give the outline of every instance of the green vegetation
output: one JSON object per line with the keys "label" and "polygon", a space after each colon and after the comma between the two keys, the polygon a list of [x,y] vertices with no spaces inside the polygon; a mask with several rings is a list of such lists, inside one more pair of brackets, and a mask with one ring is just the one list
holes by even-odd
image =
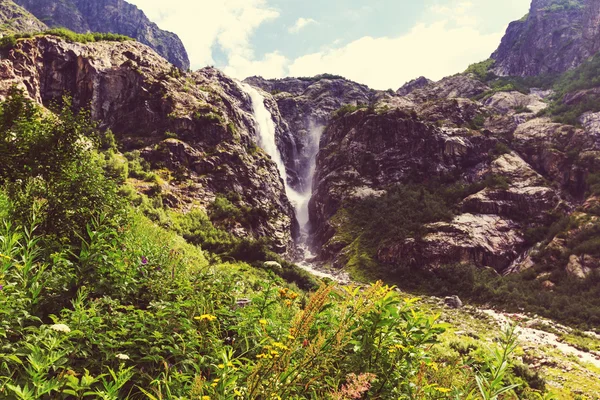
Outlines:
{"label": "green vegetation", "polygon": [[579,125],[579,117],[584,113],[590,111],[595,112],[600,111],[600,95],[594,92],[588,93],[580,99],[574,100],[569,104],[564,103],[567,94],[575,92],[595,88],[600,86],[600,54],[597,54],[588,60],[575,69],[567,72],[558,78],[554,86],[555,94],[553,102],[546,112],[551,115],[556,122],[575,125]]}
{"label": "green vegetation", "polygon": [[495,60],[490,58],[490,59],[477,63],[470,65],[464,73],[469,75],[469,73],[473,74],[480,80],[485,82],[495,78],[495,74],[489,70],[495,65]]}
{"label": "green vegetation", "polygon": [[578,0],[552,0],[548,6],[543,9],[543,10],[551,12],[556,12],[568,10],[580,9],[585,7],[582,1]]}
{"label": "green vegetation", "polygon": [[298,77],[299,80],[304,81],[313,82],[317,82],[324,79],[334,80],[338,79],[347,80],[343,76],[326,73],[322,74],[321,74],[311,77]]}
{"label": "green vegetation", "polygon": [[[383,264],[378,257],[379,250],[411,238],[417,241],[428,231],[423,227],[428,223],[451,220],[460,201],[469,195],[486,187],[494,189],[506,189],[510,183],[502,176],[490,175],[480,184],[466,185],[437,182],[426,185],[402,185],[389,188],[385,194],[346,202],[332,220],[337,232],[331,242],[344,248],[341,259],[356,279],[370,281],[382,279],[412,293],[442,296],[458,294],[462,298],[481,304],[495,304],[513,311],[525,310],[552,318],[564,323],[589,329],[600,325],[600,274],[594,272],[586,279],[571,278],[564,269],[571,254],[600,256],[600,223],[548,215],[547,226],[536,225],[516,214],[514,218],[532,227],[525,232],[525,240],[531,245],[542,242],[539,252],[533,254],[537,266],[520,274],[501,277],[495,271],[481,270],[469,265],[453,265],[432,269],[420,268],[412,259],[398,264]],[[566,239],[564,251],[556,252],[548,243],[558,235]],[[542,283],[547,279],[556,284],[552,292],[544,289]],[[543,273],[549,273],[548,278],[540,280],[534,278]],[[495,152],[499,154],[505,151],[505,146],[499,145]],[[576,229],[575,233],[566,234]]]}
{"label": "green vegetation", "polygon": [[334,226],[338,227],[334,240],[346,246],[346,264],[356,274],[368,273],[370,278],[387,279],[386,267],[375,261],[379,247],[409,238],[419,239],[425,232],[424,225],[428,223],[451,220],[454,214],[453,207],[465,197],[482,189],[484,185],[441,184],[440,182],[433,182],[428,185],[399,185],[388,189],[385,194],[379,197],[368,197],[364,199],[349,201],[338,212],[333,219]]}
{"label": "green vegetation", "polygon": [[[519,389],[527,399],[535,394],[513,369],[514,333],[511,329],[500,339],[498,351],[478,353],[477,360],[458,354],[451,363],[434,350],[445,327],[416,306],[417,299],[408,299],[379,282],[364,288],[321,284],[316,289],[312,280],[304,276],[306,292],[290,282],[296,270],[291,265],[254,267],[242,260],[260,264],[271,257],[262,247],[236,238],[217,228],[206,214],[198,209],[185,215],[162,210],[172,225],[170,230],[159,227],[140,212],[146,200],[122,183],[125,176],[149,174],[138,152],[122,156],[116,151],[112,134],[100,134],[85,113],[74,113],[67,98],[57,115],[43,113],[19,92],[15,91],[0,107],[0,152],[3,160],[0,179],[0,396],[9,399],[256,399],[310,399],[391,398],[424,399],[458,398],[491,400]],[[208,212],[218,221],[247,216],[238,195],[229,194],[216,200]],[[447,213],[431,195],[424,194],[434,216]],[[138,210],[126,203],[141,198]]]}
{"label": "green vegetation", "polygon": [[332,114],[332,118],[335,119],[340,118],[346,115],[354,112],[361,109],[366,109],[370,106],[363,104],[356,104],[358,105],[350,104],[346,104],[341,107],[337,110],[335,110]]}
{"label": "green vegetation", "polygon": [[57,36],[70,42],[87,43],[102,41],[116,41],[121,42],[135,39],[122,35],[111,33],[76,33],[65,28],[54,28],[42,32],[32,33],[20,33],[0,38],[0,49],[9,49],[14,47],[19,39],[23,39],[41,36]]}

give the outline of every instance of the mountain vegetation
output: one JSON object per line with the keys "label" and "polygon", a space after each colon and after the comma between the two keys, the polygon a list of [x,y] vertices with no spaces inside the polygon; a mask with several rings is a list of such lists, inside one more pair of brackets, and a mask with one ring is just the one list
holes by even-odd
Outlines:
{"label": "mountain vegetation", "polygon": [[[121,158],[110,133],[99,130],[85,111],[76,112],[67,98],[49,115],[15,89],[0,107],[0,151],[2,155],[0,208],[3,224],[0,234],[0,392],[5,399],[66,398],[161,398],[230,399],[313,398],[349,399],[368,394],[382,398],[493,398],[519,387],[520,393],[538,393],[517,376],[510,357],[515,348],[515,333],[509,328],[497,351],[471,359],[466,356],[450,362],[429,353],[445,328],[431,315],[419,310],[415,299],[404,298],[391,287],[378,282],[360,291],[358,287],[322,283],[309,293],[277,276],[279,266],[263,269],[250,266],[247,253],[238,253],[238,258],[218,256],[190,243],[232,245],[224,233],[219,233],[201,211],[173,218],[178,224],[169,231],[159,227],[134,208],[124,177],[115,173],[115,159]],[[227,207],[217,206],[221,214],[232,211]]]}
{"label": "mountain vegetation", "polygon": [[[212,67],[189,72],[179,39],[151,24],[139,9],[121,0],[16,1],[49,24],[51,29],[9,0],[0,1],[0,18],[6,19],[0,43],[3,69],[0,85],[0,398],[15,399],[535,399],[596,399],[600,390],[600,164],[599,47],[597,23],[600,9],[592,0],[534,0],[529,15],[511,25],[498,50],[489,59],[436,83],[422,76],[396,90],[378,91],[334,74],[270,80],[253,76],[241,84]],[[277,149],[260,149],[265,134],[275,141]]]}

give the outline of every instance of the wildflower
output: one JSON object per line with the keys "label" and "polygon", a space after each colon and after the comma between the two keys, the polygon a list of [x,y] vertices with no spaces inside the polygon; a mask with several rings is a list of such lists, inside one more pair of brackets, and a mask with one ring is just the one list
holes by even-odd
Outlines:
{"label": "wildflower", "polygon": [[218,364],[218,368],[221,369],[222,369],[226,366],[223,364]]}
{"label": "wildflower", "polygon": [[451,389],[442,387],[435,387],[435,390],[441,393],[447,393],[451,391]]}
{"label": "wildflower", "polygon": [[208,396],[204,395],[206,396],[202,396],[202,400],[210,400],[210,396]]}
{"label": "wildflower", "polygon": [[217,318],[216,316],[209,314],[203,314],[203,315],[195,317],[194,318],[195,320],[204,321],[206,321],[205,320],[210,322],[216,320]]}
{"label": "wildflower", "polygon": [[1,283],[0,285],[0,290],[1,292],[4,288],[4,287]]}
{"label": "wildflower", "polygon": [[227,362],[227,366],[229,367],[233,367],[234,366],[232,362]]}
{"label": "wildflower", "polygon": [[67,325],[63,324],[55,324],[50,326],[50,329],[54,330],[54,331],[67,333],[71,332],[71,330]]}
{"label": "wildflower", "polygon": [[260,319],[259,322],[261,325],[265,325],[267,324],[267,320],[265,319]]}
{"label": "wildflower", "polygon": [[147,257],[143,256],[141,258],[141,264],[144,265],[148,264],[148,260]]}
{"label": "wildflower", "polygon": [[290,340],[294,340],[296,338],[291,334],[286,337]]}
{"label": "wildflower", "polygon": [[120,360],[128,360],[131,358],[128,355],[119,353],[118,355],[117,353],[115,357]]}

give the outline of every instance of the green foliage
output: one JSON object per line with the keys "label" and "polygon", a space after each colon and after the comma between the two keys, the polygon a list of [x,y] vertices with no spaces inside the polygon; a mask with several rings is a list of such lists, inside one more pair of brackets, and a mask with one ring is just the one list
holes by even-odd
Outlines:
{"label": "green foliage", "polygon": [[360,109],[367,109],[368,107],[367,105],[363,104],[359,104],[355,105],[351,104],[348,104],[341,107],[337,110],[332,113],[332,118],[340,118],[346,115],[354,112]]}
{"label": "green foliage", "polygon": [[7,101],[0,105],[0,157],[3,161],[0,167],[0,180],[5,186],[14,206],[14,217],[22,224],[26,223],[34,204],[40,205],[40,229],[45,233],[60,238],[67,237],[74,238],[73,234],[82,232],[96,213],[104,211],[115,214],[120,207],[115,183],[106,177],[103,167],[104,159],[95,150],[98,133],[85,112],[73,113],[69,99],[65,98],[63,107],[57,116],[44,116],[38,108],[19,91],[15,89],[11,93]]}
{"label": "green foliage", "polygon": [[464,74],[473,74],[480,80],[484,82],[490,81],[496,77],[494,73],[490,71],[494,65],[496,61],[490,58],[490,59],[483,61],[478,63],[472,64],[465,70]]}
{"label": "green foliage", "polygon": [[343,76],[326,73],[318,75],[311,77],[298,77],[297,79],[302,81],[313,82],[317,82],[324,79],[334,80],[339,79],[346,80]]}
{"label": "green foliage", "polygon": [[600,86],[600,55],[596,54],[578,67],[561,75],[554,85],[555,95],[555,100],[545,113],[552,115],[556,122],[577,125],[580,115],[589,111],[595,112],[600,110],[600,96],[592,93],[585,96],[572,104],[565,104],[564,99],[567,94]]}
{"label": "green foliage", "polygon": [[555,12],[580,9],[585,7],[581,1],[575,0],[552,0],[548,5],[548,6],[543,9],[544,11]]}
{"label": "green foliage", "polygon": [[87,43],[103,41],[112,41],[121,42],[135,39],[123,35],[111,33],[76,33],[65,28],[54,28],[47,31],[30,34],[32,33],[21,33],[0,38],[0,49],[9,49],[14,47],[17,43],[18,39],[22,39],[43,36],[57,36],[70,42]]}
{"label": "green foliage", "polygon": [[124,155],[128,161],[128,177],[134,178],[142,180],[149,182],[154,182],[156,179],[156,174],[151,171],[151,166],[146,160],[142,158],[139,151],[132,151],[134,152],[125,153]]}

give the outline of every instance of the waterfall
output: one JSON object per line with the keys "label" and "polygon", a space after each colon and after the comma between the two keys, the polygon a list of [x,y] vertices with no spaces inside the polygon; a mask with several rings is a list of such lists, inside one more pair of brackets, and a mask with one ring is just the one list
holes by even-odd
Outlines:
{"label": "waterfall", "polygon": [[242,88],[251,98],[254,114],[258,129],[259,139],[259,145],[271,158],[275,163],[278,169],[280,175],[284,182],[285,191],[288,198],[294,207],[295,213],[302,231],[305,230],[308,224],[308,202],[310,199],[310,193],[301,193],[292,188],[288,183],[286,169],[280,152],[276,143],[276,131],[271,112],[267,108],[264,103],[264,96],[255,88],[245,83],[241,83]]}
{"label": "waterfall", "polygon": [[340,271],[334,272],[321,270],[314,262],[315,256],[310,250],[308,243],[309,227],[309,219],[308,204],[312,195],[312,180],[316,167],[316,157],[319,150],[319,141],[323,130],[322,126],[311,126],[309,131],[308,144],[305,150],[305,154],[309,160],[308,167],[305,171],[300,171],[304,184],[300,184],[300,189],[296,190],[289,185],[285,166],[280,152],[276,143],[276,130],[272,115],[264,103],[264,97],[258,90],[247,84],[240,83],[242,89],[250,96],[258,131],[260,147],[270,156],[275,163],[283,180],[286,194],[293,206],[301,231],[301,236],[297,246],[300,251],[300,259],[296,261],[296,265],[316,276],[328,278],[340,282],[349,283],[350,279],[346,272]]}

